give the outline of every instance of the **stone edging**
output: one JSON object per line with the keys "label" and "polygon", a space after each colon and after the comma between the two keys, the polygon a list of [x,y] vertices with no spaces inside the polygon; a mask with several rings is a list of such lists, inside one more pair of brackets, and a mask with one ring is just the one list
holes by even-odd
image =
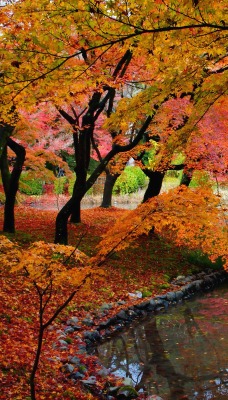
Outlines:
{"label": "stone edging", "polygon": [[211,270],[207,270],[207,272],[203,272],[187,277],[180,277],[174,280],[171,284],[176,286],[178,290],[169,292],[163,295],[159,295],[135,305],[128,307],[130,308],[123,309],[114,316],[98,325],[94,331],[84,331],[84,337],[87,348],[87,350],[97,342],[106,340],[112,334],[122,329],[136,319],[136,318],[143,317],[154,312],[158,312],[162,310],[167,309],[170,305],[174,305],[183,300],[189,298],[195,294],[208,291],[217,285],[227,280],[228,274],[224,271],[220,271],[212,272]]}
{"label": "stone edging", "polygon": [[[84,324],[93,329],[94,325],[96,326],[96,330],[83,330],[78,324],[78,317],[71,317],[67,322],[67,326],[64,330],[60,345],[60,350],[67,350],[67,343],[64,339],[65,335],[78,331],[82,329],[79,350],[75,353],[74,357],[69,357],[67,363],[63,365],[62,370],[74,381],[80,381],[83,386],[92,393],[98,394],[96,384],[97,376],[90,376],[85,379],[86,370],[85,365],[80,362],[81,355],[88,357],[91,352],[92,348],[103,341],[108,339],[112,335],[129,325],[136,319],[161,311],[184,300],[189,298],[198,293],[205,292],[228,280],[228,275],[226,271],[214,271],[210,269],[188,277],[180,276],[171,282],[176,290],[168,292],[163,295],[158,295],[134,305],[120,311],[114,316],[99,324],[94,324],[92,320],[84,320]],[[123,382],[123,387],[110,387],[108,391],[105,395],[99,389],[99,399],[117,399],[122,398],[124,391],[126,399],[132,399],[137,397],[136,392],[129,382],[127,377]],[[98,368],[98,374],[102,377],[108,377],[110,371],[100,364],[99,360],[95,362]],[[148,399],[155,398],[149,396]]]}

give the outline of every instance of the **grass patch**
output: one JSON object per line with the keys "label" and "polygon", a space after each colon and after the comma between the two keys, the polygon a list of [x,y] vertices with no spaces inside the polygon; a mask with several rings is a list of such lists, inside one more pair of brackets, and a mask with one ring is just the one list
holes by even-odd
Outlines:
{"label": "grass patch", "polygon": [[219,270],[223,268],[223,262],[220,256],[215,262],[213,262],[211,261],[207,255],[202,253],[199,251],[189,251],[187,252],[186,253],[186,257],[189,263],[193,265],[193,270],[195,265],[197,267],[199,268],[196,270],[201,269],[212,268],[216,270]]}

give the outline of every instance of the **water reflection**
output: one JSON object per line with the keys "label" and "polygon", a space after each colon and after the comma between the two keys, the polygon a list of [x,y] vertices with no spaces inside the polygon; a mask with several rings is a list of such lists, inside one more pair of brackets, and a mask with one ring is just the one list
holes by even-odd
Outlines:
{"label": "water reflection", "polygon": [[228,328],[227,306],[228,298],[226,285],[203,297],[187,302],[169,310],[165,313],[151,317],[136,323],[130,328],[97,348],[98,355],[104,365],[109,368],[118,376],[131,378],[137,390],[145,392],[149,395],[156,394],[167,400],[192,399],[196,400],[203,399],[228,399],[228,342],[227,338]]}

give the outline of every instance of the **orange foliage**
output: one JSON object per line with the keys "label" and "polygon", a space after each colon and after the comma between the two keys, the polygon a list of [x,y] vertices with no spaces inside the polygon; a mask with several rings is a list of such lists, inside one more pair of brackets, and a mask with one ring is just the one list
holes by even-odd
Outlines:
{"label": "orange foliage", "polygon": [[[156,163],[151,162],[150,168],[168,168],[175,151],[194,151],[196,157],[188,161],[198,165],[198,155],[205,154],[205,142],[200,149],[191,137],[193,128],[207,111],[209,106],[222,96],[227,85],[226,65],[222,66],[222,72],[211,77],[209,72],[215,69],[217,60],[225,59],[226,46],[224,14],[225,0],[207,1],[199,8],[190,0],[182,2],[174,1],[145,0],[142,8],[138,2],[77,1],[77,6],[63,0],[49,3],[43,0],[38,3],[30,0],[19,0],[2,6],[1,51],[0,91],[2,100],[1,117],[2,122],[15,123],[11,106],[31,112],[36,104],[50,101],[59,107],[72,103],[72,99],[83,109],[88,96],[100,91],[105,96],[104,86],[122,91],[125,86],[133,83],[136,94],[131,97],[125,94],[115,107],[115,111],[103,126],[106,130],[120,132],[117,143],[125,142],[122,132],[128,134],[130,124],[138,126],[146,115],[155,115],[171,94],[179,98],[183,93],[192,93],[194,85],[196,89],[195,110],[187,106],[181,113],[190,118],[183,130],[177,130],[182,121],[179,117],[171,127],[168,112],[165,117],[161,114],[161,127],[151,124],[149,129],[167,128],[162,137],[167,147],[158,152]],[[9,399],[16,396],[8,379],[12,379],[20,394],[16,398],[25,398],[29,394],[23,387],[27,381],[35,347],[34,334],[37,330],[36,300],[31,293],[31,283],[43,291],[51,282],[56,297],[64,282],[68,290],[83,283],[86,276],[94,273],[90,265],[102,264],[113,251],[123,250],[130,244],[136,244],[141,236],[149,233],[153,226],[158,234],[180,246],[203,250],[214,261],[218,256],[223,259],[225,268],[228,269],[227,252],[227,228],[219,204],[219,200],[208,188],[192,189],[180,187],[139,206],[136,210],[129,212],[110,229],[99,246],[98,254],[90,260],[83,254],[73,248],[47,244],[39,241],[27,248],[21,248],[2,236],[0,247],[0,264],[5,273],[3,298],[6,310],[2,310],[5,321],[14,309],[13,319],[17,329],[15,351],[2,359],[4,384],[9,389],[7,395]],[[47,363],[40,373],[38,388],[40,399],[60,398],[64,385],[57,372],[59,364],[54,367]],[[42,212],[39,235],[50,237],[53,226],[53,214]],[[35,172],[43,171],[49,152],[39,160],[36,153],[28,150],[28,156]],[[124,73],[114,73],[119,62],[128,50],[132,55],[130,65]],[[10,327],[2,325],[5,349],[11,349],[11,343],[14,338]],[[90,395],[83,396],[75,386],[72,393],[78,399],[89,399]],[[131,153],[121,156],[114,167],[125,164]],[[45,354],[54,354],[47,340],[43,349]],[[27,222],[27,230],[33,234],[33,218]],[[49,319],[55,308],[55,304],[51,304],[48,314]],[[114,220],[108,217],[101,231]],[[206,168],[213,170],[215,164],[206,162]],[[13,362],[16,367],[16,375],[10,373]],[[59,164],[59,157],[54,155],[54,164]],[[26,334],[29,344],[19,337]],[[211,145],[215,146],[216,142],[212,133]],[[48,392],[47,384],[51,385],[51,396]],[[41,378],[51,376],[47,383]],[[201,125],[203,141],[206,135]],[[6,275],[12,266],[12,276]],[[27,144],[30,133],[25,132]],[[137,152],[143,151],[145,147],[138,147]],[[20,311],[23,304],[26,316]],[[221,154],[214,154],[217,161]],[[13,289],[12,300],[8,297]],[[92,300],[94,294],[88,293]],[[12,282],[15,276],[15,288]]]}
{"label": "orange foliage", "polygon": [[[15,389],[12,385],[16,387],[19,399],[25,398],[27,391],[27,386],[24,380],[28,380],[33,367],[34,353],[38,352],[36,344],[38,333],[45,331],[55,320],[66,300],[73,297],[81,286],[85,284],[87,279],[93,275],[101,275],[102,271],[92,270],[88,258],[85,254],[71,246],[64,246],[38,242],[33,243],[28,249],[21,248],[4,236],[0,236],[0,260],[3,282],[2,304],[6,307],[2,310],[4,318],[13,318],[12,325],[14,329],[10,335],[6,324],[2,323],[0,327],[5,351],[5,345],[12,349],[9,357],[1,358],[1,373],[5,371],[6,377],[0,376],[4,387],[9,385],[8,379],[10,367],[13,361],[15,370],[21,369],[21,373],[18,372],[18,382],[11,382],[10,386],[13,394]],[[38,376],[37,391],[39,399],[49,399],[58,398],[59,392],[67,392],[68,386],[61,381],[58,370],[63,365],[51,347],[51,343],[55,340],[49,332],[41,339],[45,352],[53,355],[53,361],[51,376],[46,366],[42,364]],[[93,396],[88,397],[82,393],[80,388],[77,384],[71,393],[79,399],[84,400]],[[21,338],[22,346],[18,337],[14,336],[23,334],[21,324],[23,324],[23,333],[26,337],[26,342]],[[50,376],[45,383],[41,383],[43,374]],[[9,341],[14,342],[19,347],[13,348]],[[10,302],[8,298],[9,290],[12,297]],[[47,391],[47,383],[53,389]],[[46,344],[47,334],[50,343]],[[9,397],[5,394],[10,400],[12,398],[9,390]],[[13,316],[9,309],[13,308]],[[12,287],[12,280],[16,283]],[[53,387],[54,383],[57,387]]]}
{"label": "orange foliage", "polygon": [[48,282],[51,280],[53,285],[57,285],[63,283],[64,281],[68,281],[77,285],[91,272],[90,268],[87,266],[89,258],[77,249],[71,246],[56,245],[43,242],[36,242],[26,250],[23,250],[18,264],[12,268],[12,272],[23,270],[27,272],[32,282],[34,281],[42,287],[46,287]]}
{"label": "orange foliage", "polygon": [[227,228],[224,215],[219,206],[219,198],[213,194],[210,188],[204,187],[197,189],[191,189],[181,185],[180,187],[151,199],[143,204],[139,205],[137,209],[129,212],[126,217],[116,222],[113,228],[108,231],[99,245],[99,251],[96,260],[100,264],[111,252],[121,250],[132,244],[137,245],[137,240],[139,236],[149,233],[153,227],[157,233],[174,242],[179,246],[187,247],[191,249],[200,249],[209,256],[212,261],[220,257],[223,259],[225,269],[228,269],[227,239]]}

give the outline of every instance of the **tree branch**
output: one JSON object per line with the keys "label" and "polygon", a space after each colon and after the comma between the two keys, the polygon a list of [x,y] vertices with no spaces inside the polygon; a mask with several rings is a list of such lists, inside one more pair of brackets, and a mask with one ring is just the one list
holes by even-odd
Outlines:
{"label": "tree branch", "polygon": [[76,120],[72,117],[65,111],[59,107],[56,106],[57,109],[61,116],[68,121],[70,125],[73,126],[76,122]]}

